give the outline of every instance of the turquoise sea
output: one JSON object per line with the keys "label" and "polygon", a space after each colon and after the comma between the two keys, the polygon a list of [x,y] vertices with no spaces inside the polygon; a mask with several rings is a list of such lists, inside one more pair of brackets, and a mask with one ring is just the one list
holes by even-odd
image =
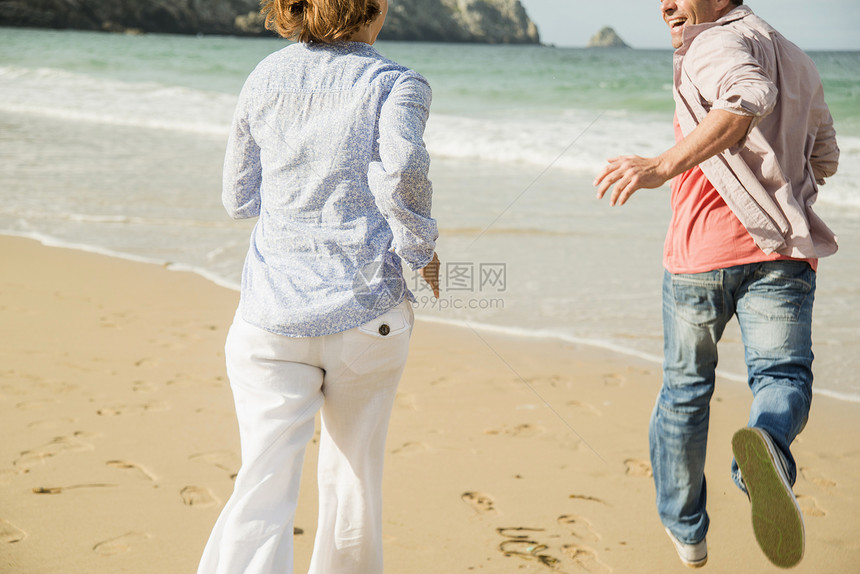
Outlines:
{"label": "turquoise sea", "polygon": [[[434,105],[425,140],[433,157],[434,215],[439,222],[444,294],[438,303],[418,288],[417,314],[425,320],[442,321],[519,336],[560,338],[576,344],[610,348],[659,363],[661,354],[660,292],[662,244],[669,218],[668,189],[639,192],[629,205],[617,209],[595,199],[591,181],[606,159],[621,154],[655,155],[672,144],[671,50],[596,50],[531,46],[493,46],[382,42],[378,51],[423,73],[434,87]],[[241,84],[259,60],[284,45],[283,40],[150,35],[132,36],[79,32],[0,28],[0,232],[192,270],[226,286],[237,287],[251,224],[231,222],[220,206],[220,170],[228,127]],[[840,236],[841,252],[821,263],[815,315],[816,386],[819,394],[860,403],[860,283],[860,52],[814,52],[839,135],[842,158],[840,172],[823,188],[816,209]],[[720,353],[725,385],[745,381],[739,330],[728,330]]]}

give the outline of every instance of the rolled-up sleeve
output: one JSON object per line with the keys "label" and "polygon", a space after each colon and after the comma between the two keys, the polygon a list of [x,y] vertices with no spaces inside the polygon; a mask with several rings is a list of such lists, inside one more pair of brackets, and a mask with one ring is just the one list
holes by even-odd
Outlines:
{"label": "rolled-up sleeve", "polygon": [[251,133],[248,111],[250,107],[251,90],[247,82],[240,95],[234,116],[228,141],[223,171],[222,202],[225,209],[233,219],[245,219],[260,216],[260,189],[262,178],[262,170],[260,158],[260,148]]}
{"label": "rolled-up sleeve", "polygon": [[413,72],[400,74],[382,107],[379,119],[379,160],[369,165],[368,183],[380,211],[390,226],[393,236],[392,250],[415,270],[425,267],[432,259],[438,234],[436,222],[431,218],[432,186],[428,177],[430,157],[423,140],[432,97],[430,86],[424,78]]}
{"label": "rolled-up sleeve", "polygon": [[832,117],[828,109],[824,106],[819,111],[821,119],[815,138],[810,159],[813,174],[818,184],[824,184],[825,178],[833,176],[837,172],[840,155],[840,150],[837,143],[835,130]]}
{"label": "rolled-up sleeve", "polygon": [[[728,30],[716,28],[700,36],[692,46],[685,60],[686,70],[694,85],[698,87],[701,96],[709,105],[711,110],[722,110],[753,118],[746,135],[774,110],[778,99],[778,88],[755,58],[743,37]],[[746,140],[745,138],[729,151],[736,151],[742,148]]]}

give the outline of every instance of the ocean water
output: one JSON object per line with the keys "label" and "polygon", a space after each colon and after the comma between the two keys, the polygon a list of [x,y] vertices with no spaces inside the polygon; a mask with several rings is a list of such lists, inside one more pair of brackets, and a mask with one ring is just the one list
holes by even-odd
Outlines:
{"label": "ocean water", "polygon": [[[434,87],[434,104],[425,140],[433,157],[434,213],[440,227],[439,254],[443,261],[443,298],[435,302],[415,276],[409,278],[418,299],[415,312],[425,320],[442,321],[518,336],[559,338],[577,344],[603,347],[660,362],[662,339],[660,296],[662,244],[669,218],[668,189],[640,191],[626,207],[613,208],[595,199],[591,181],[608,158],[621,154],[655,155],[672,145],[671,51],[558,49],[549,47],[379,43],[378,51],[423,73]],[[285,45],[281,40],[149,35],[139,36],[0,28],[0,232],[192,270],[221,284],[237,288],[252,222],[232,222],[220,206],[220,168],[233,107],[245,77],[262,58]],[[816,209],[840,236],[841,252],[821,263],[815,315],[816,386],[819,394],[860,403],[860,283],[860,53],[812,53],[822,74],[843,153],[840,172],[823,187]],[[739,329],[731,327],[721,346],[721,373],[731,386],[745,380]]]}

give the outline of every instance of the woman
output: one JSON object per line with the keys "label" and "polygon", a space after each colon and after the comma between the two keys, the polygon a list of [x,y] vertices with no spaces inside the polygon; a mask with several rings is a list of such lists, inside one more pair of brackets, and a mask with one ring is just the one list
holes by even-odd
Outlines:
{"label": "woman", "polygon": [[385,438],[396,389],[406,358],[414,318],[400,262],[418,270],[438,297],[438,259],[434,254],[437,226],[430,217],[431,185],[427,178],[429,158],[422,140],[432,94],[426,81],[416,73],[380,56],[372,47],[389,10],[387,0],[269,0],[262,5],[268,27],[297,42],[263,60],[249,77],[240,95],[225,160],[223,203],[234,219],[258,217],[244,267],[239,308],[227,338],[226,359],[240,430],[242,463],[233,494],[215,525],[199,566],[199,574],[292,573],[293,524],[305,446],[314,434],[314,414],[321,409],[322,426],[318,469],[319,519],[310,572],[316,574],[373,574],[382,572],[381,487]]}

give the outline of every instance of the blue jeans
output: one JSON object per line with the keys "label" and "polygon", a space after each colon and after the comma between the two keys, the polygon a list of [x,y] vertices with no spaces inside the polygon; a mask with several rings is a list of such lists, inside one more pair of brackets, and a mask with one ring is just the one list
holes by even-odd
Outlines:
{"label": "blue jeans", "polygon": [[[665,274],[663,288],[664,352],[664,379],[650,423],[650,448],[659,514],[664,525],[682,542],[695,543],[704,539],[710,524],[706,510],[706,483],[704,472],[709,420],[709,402],[713,393],[718,356],[717,345],[729,320],[736,314],[741,329],[749,384],[754,396],[748,424],[770,434],[782,456],[792,485],[796,478],[796,466],[789,447],[806,424],[812,399],[812,370],[811,327],[816,275],[808,264],[800,261],[775,261],[733,267],[697,274]],[[732,462],[732,475],[739,487],[743,489],[736,463]]]}

